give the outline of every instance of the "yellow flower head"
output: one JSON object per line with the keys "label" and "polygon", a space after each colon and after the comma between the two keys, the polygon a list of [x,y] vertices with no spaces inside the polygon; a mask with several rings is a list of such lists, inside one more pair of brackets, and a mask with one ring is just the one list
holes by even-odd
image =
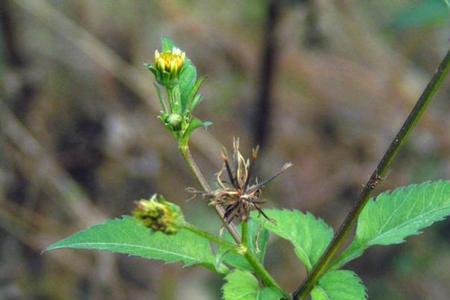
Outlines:
{"label": "yellow flower head", "polygon": [[169,52],[164,52],[160,54],[158,50],[155,50],[155,65],[156,69],[162,72],[170,73],[172,75],[178,75],[182,68],[184,64],[185,60],[185,54],[186,53],[175,47]]}

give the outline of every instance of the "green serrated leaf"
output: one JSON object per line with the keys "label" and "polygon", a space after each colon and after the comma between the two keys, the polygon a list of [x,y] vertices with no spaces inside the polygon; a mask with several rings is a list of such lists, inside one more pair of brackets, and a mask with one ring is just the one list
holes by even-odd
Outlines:
{"label": "green serrated leaf", "polygon": [[167,52],[171,51],[174,47],[177,47],[173,41],[169,38],[167,37],[163,37],[161,40],[162,48],[162,52]]}
{"label": "green serrated leaf", "polygon": [[278,290],[273,288],[264,288],[258,292],[257,296],[257,300],[279,300],[284,298],[282,293]]}
{"label": "green serrated leaf", "polygon": [[225,277],[226,282],[222,288],[223,292],[223,300],[253,300],[257,299],[258,289],[259,291],[259,285],[257,280],[251,273],[244,271],[236,270]]}
{"label": "green serrated leaf", "polygon": [[420,234],[421,230],[431,225],[435,222],[442,220],[450,214],[450,181],[436,181],[423,183],[419,185],[412,185],[405,187],[399,188],[391,192],[382,193],[374,200],[370,200],[359,217],[357,227],[356,237],[350,246],[343,254],[334,267],[338,267],[353,259],[358,257],[369,247],[375,245],[389,245],[402,243],[407,237]]}
{"label": "green serrated leaf", "polygon": [[182,228],[176,235],[167,235],[160,232],[153,232],[145,227],[132,217],[125,216],[119,219],[109,220],[103,224],[95,225],[83,231],[77,233],[53,244],[46,249],[46,251],[66,248],[98,250],[107,251],[138,256],[149,259],[161,260],[169,263],[180,262],[187,266],[197,264],[202,264],[212,269],[214,265],[214,260],[208,240]]}
{"label": "green serrated leaf", "polygon": [[226,283],[222,288],[223,292],[223,299],[226,300],[279,300],[284,296],[281,292],[273,288],[260,288],[258,281],[250,272],[244,271],[236,270],[225,277]]}
{"label": "green serrated leaf", "polygon": [[318,285],[312,290],[311,294],[312,300],[362,300],[367,299],[366,289],[360,278],[352,271],[344,270],[336,270],[327,273],[320,279]]}
{"label": "green serrated leaf", "polygon": [[305,214],[299,211],[293,210],[294,211],[286,210],[267,209],[263,211],[276,222],[273,223],[263,218],[258,218],[256,212],[252,213],[252,218],[259,221],[267,229],[277,235],[290,241],[294,246],[295,252],[298,257],[304,264],[307,270],[310,271],[312,267],[318,260],[333,237],[333,229],[320,219],[315,218],[312,214],[308,213]]}
{"label": "green serrated leaf", "polygon": [[311,296],[312,300],[330,300],[326,292],[323,288],[318,285],[311,291]]}

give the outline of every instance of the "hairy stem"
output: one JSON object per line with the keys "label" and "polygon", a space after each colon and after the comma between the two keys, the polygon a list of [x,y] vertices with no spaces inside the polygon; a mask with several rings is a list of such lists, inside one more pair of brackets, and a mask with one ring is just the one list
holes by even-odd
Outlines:
{"label": "hairy stem", "polygon": [[449,50],[432,78],[421,95],[411,112],[388,148],[363,189],[356,204],[346,217],[343,223],[324,253],[315,266],[305,282],[293,293],[293,299],[306,299],[320,278],[329,268],[332,261],[346,240],[353,226],[356,222],[361,212],[367,203],[374,189],[386,174],[393,161],[394,161],[399,151],[408,139],[410,134],[429,104],[432,98],[438,90],[449,71],[450,65],[450,50]]}
{"label": "hairy stem", "polygon": [[[210,193],[212,192],[212,190],[199,168],[192,156],[188,145],[180,145],[180,150],[185,160],[189,166],[192,172],[205,192]],[[224,212],[223,208],[218,205],[213,205],[216,211],[223,223],[225,227],[229,232],[237,244],[241,244],[241,240],[238,232],[234,224],[227,222],[224,217]]]}

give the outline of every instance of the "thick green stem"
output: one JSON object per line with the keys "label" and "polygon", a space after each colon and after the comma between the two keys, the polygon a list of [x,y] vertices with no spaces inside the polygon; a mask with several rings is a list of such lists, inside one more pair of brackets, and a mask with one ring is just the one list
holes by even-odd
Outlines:
{"label": "thick green stem", "polygon": [[[180,145],[180,150],[185,160],[201,186],[203,190],[207,193],[213,192],[208,183],[194,160],[190,151],[188,145]],[[223,208],[218,205],[213,205],[216,211],[223,223],[225,227],[229,232],[238,245],[242,242],[241,241],[239,234],[234,224],[227,222],[224,217],[225,212],[224,212]]]}
{"label": "thick green stem", "polygon": [[450,65],[450,49],[439,66],[436,72],[424,90],[416,104],[399,131],[393,140],[366,184],[361,193],[356,204],[347,216],[342,225],[322,256],[314,267],[307,279],[293,294],[293,299],[306,299],[322,275],[328,270],[331,263],[337,253],[343,245],[357,220],[361,212],[367,203],[374,189],[383,178],[400,150],[407,140],[410,134],[429,104],[432,98],[438,90],[449,71]]}

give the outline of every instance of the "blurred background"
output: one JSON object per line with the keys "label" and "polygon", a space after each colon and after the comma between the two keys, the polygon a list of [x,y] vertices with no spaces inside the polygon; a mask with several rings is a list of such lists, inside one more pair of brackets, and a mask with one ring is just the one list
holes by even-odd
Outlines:
{"label": "blurred background", "polygon": [[[220,227],[213,210],[200,199],[189,201],[184,187],[197,187],[169,134],[156,118],[159,109],[152,83],[154,76],[143,67],[143,62],[152,62],[154,49],[160,48],[160,36],[169,36],[187,53],[207,80],[201,90],[205,98],[195,114],[215,124],[206,132],[199,129],[192,141],[193,152],[204,172],[211,180],[220,167],[220,144],[230,147],[234,136],[241,137],[241,150],[246,154],[255,143],[262,146],[258,174],[263,177],[270,175],[286,161],[292,161],[295,166],[272,183],[263,196],[270,201],[267,206],[309,210],[337,228],[354,202],[360,190],[450,45],[450,14],[444,0],[355,1],[304,0],[194,1],[183,0],[147,1],[104,0],[88,1],[1,0],[0,10],[0,299],[174,299],[220,299],[221,278],[198,267],[188,268],[114,254],[66,250],[41,254],[49,244],[87,226],[129,213],[134,201],[158,192],[182,206],[189,220],[214,232]],[[370,299],[450,299],[450,223],[447,219],[401,245],[387,248],[376,247],[348,266],[359,274],[368,287]],[[376,192],[407,184],[450,177],[450,82],[448,78],[387,178]],[[306,275],[288,242],[273,238],[267,258],[268,268],[287,290],[294,290]]]}

